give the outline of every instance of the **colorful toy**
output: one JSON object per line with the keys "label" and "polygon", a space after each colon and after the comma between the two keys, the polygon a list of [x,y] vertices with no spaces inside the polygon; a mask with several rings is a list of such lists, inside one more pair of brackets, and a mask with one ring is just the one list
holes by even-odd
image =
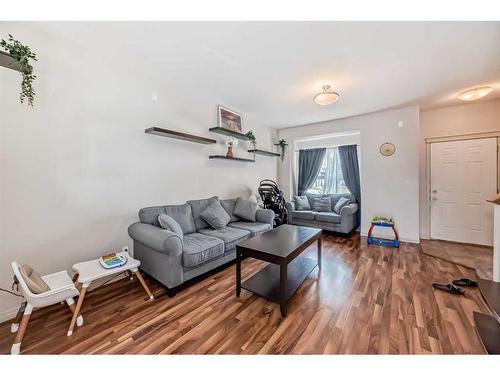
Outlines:
{"label": "colorful toy", "polygon": [[[374,244],[380,246],[395,247],[399,247],[400,244],[398,234],[395,228],[395,224],[392,218],[380,217],[374,217],[371,222],[371,225],[368,234],[368,244]],[[375,226],[386,227],[390,227],[394,233],[394,240],[379,238],[372,236],[372,231]]]}
{"label": "colorful toy", "polygon": [[112,254],[105,255],[100,258],[99,257],[99,262],[102,267],[106,269],[110,269],[123,266],[123,265],[127,263],[127,257],[121,254],[111,253]]}

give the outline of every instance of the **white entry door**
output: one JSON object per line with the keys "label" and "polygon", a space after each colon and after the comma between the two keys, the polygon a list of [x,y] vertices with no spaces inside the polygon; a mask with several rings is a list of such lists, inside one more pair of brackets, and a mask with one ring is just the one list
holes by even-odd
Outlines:
{"label": "white entry door", "polygon": [[497,138],[492,138],[436,143],[431,143],[431,238],[492,246],[493,242],[493,205],[485,200],[495,195],[497,191]]}

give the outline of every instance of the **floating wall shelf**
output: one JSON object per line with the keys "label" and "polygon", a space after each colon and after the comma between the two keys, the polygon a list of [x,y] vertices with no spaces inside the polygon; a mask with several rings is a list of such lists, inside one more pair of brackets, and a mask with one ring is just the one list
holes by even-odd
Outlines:
{"label": "floating wall shelf", "polygon": [[248,150],[249,153],[257,154],[266,156],[275,157],[280,157],[281,155],[281,154],[269,151],[262,150],[256,149],[254,150]]}
{"label": "floating wall shelf", "polygon": [[222,159],[238,161],[243,162],[255,162],[255,160],[251,159],[242,158],[236,157],[227,157],[224,155],[211,155],[210,154],[209,159]]}
{"label": "floating wall shelf", "polygon": [[152,128],[145,129],[145,133],[155,135],[167,137],[176,139],[203,144],[211,144],[216,143],[216,140],[208,138],[193,135],[157,127],[150,127]]}
{"label": "floating wall shelf", "polygon": [[231,136],[245,141],[250,141],[250,139],[247,135],[234,131],[226,129],[222,127],[213,127],[208,129],[210,130],[208,131],[212,132],[227,136]]}
{"label": "floating wall shelf", "polygon": [[[14,70],[21,72],[22,72],[21,66],[20,65],[18,61],[9,54],[5,52],[1,51],[0,52],[0,66],[1,66]],[[31,71],[32,67],[30,66],[28,70]]]}

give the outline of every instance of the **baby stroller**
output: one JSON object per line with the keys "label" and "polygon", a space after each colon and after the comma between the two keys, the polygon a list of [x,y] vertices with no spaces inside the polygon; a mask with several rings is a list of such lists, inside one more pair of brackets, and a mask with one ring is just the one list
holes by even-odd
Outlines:
{"label": "baby stroller", "polygon": [[283,192],[279,188],[278,184],[272,180],[266,179],[261,181],[258,189],[264,208],[273,210],[275,214],[274,227],[278,226],[287,222],[287,213],[285,205],[285,200],[283,196]]}

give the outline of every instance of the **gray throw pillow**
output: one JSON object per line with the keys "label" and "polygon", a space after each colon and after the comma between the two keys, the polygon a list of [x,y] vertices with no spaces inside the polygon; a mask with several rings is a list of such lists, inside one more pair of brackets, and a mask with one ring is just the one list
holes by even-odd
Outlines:
{"label": "gray throw pillow", "polygon": [[331,212],[331,201],[330,197],[326,196],[328,197],[316,198],[314,199],[313,208],[314,211],[321,212]]}
{"label": "gray throw pillow", "polygon": [[342,208],[350,203],[350,199],[343,197],[341,197],[337,202],[335,205],[334,210],[335,213],[340,214],[340,212]]}
{"label": "gray throw pillow", "polygon": [[308,199],[307,196],[294,196],[294,201],[296,210],[311,210],[311,207]]}
{"label": "gray throw pillow", "polygon": [[211,226],[215,229],[220,229],[224,228],[228,224],[230,220],[230,216],[222,206],[218,200],[212,202],[200,213],[200,217],[204,220]]}
{"label": "gray throw pillow", "polygon": [[234,215],[234,208],[236,203],[236,199],[227,199],[225,200],[220,200],[220,202],[222,206],[230,216],[230,223],[233,222],[237,221],[240,219]]}
{"label": "gray throw pillow", "polygon": [[170,231],[176,233],[183,241],[183,231],[180,225],[173,218],[166,214],[161,214],[158,216],[158,220],[162,228]]}
{"label": "gray throw pillow", "polygon": [[182,229],[184,234],[188,234],[196,232],[196,226],[194,221],[193,214],[191,206],[187,203],[181,205],[171,205],[163,206],[165,215],[166,214],[175,220],[179,224]]}
{"label": "gray throw pillow", "polygon": [[248,221],[255,222],[256,218],[257,204],[248,200],[244,199],[240,197],[236,201],[234,209],[233,214]]}

